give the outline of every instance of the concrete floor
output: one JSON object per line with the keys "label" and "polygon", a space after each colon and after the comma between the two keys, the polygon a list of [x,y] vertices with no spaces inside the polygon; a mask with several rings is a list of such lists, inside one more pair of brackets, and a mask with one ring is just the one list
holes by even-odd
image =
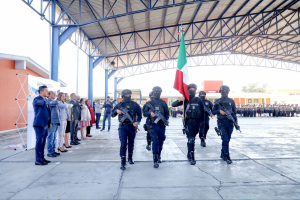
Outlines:
{"label": "concrete floor", "polygon": [[[70,151],[56,158],[48,159],[53,162],[46,166],[34,166],[34,150],[24,151],[20,144],[20,138],[0,140],[0,199],[300,199],[300,150],[299,146],[300,140],[300,127],[299,118],[274,118],[239,118],[242,134],[234,131],[230,145],[231,157],[234,164],[228,165],[219,158],[220,154],[221,141],[213,129],[216,125],[216,119],[211,119],[206,148],[200,147],[200,142],[197,138],[195,156],[198,164],[191,166],[186,160],[187,148],[186,144],[187,140],[182,133],[181,118],[170,119],[170,125],[166,132],[167,137],[162,154],[163,162],[158,169],[153,169],[152,153],[145,149],[146,142],[145,133],[141,125],[135,141],[135,149],[134,156],[135,164],[127,167],[125,171],[120,171],[119,145],[117,121],[113,118],[111,132],[101,132],[95,129],[92,130],[93,137],[70,149]],[[20,148],[13,150],[15,145]]]}

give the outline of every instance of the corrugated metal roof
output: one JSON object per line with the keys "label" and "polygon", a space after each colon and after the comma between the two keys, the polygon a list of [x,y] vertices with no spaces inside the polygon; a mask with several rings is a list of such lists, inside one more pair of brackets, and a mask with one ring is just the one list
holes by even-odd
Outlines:
{"label": "corrugated metal roof", "polygon": [[[163,0],[154,1],[144,0],[130,0],[127,8],[129,12],[137,11],[136,13],[93,23],[81,26],[81,27],[87,34],[98,46],[101,50],[107,54],[107,61],[118,60],[118,68],[126,67],[134,65],[164,60],[178,57],[172,55],[177,54],[179,45],[178,34],[179,25],[184,23],[183,27],[188,31],[185,36],[186,44],[190,44],[187,50],[188,55],[192,56],[204,54],[210,54],[223,51],[255,55],[270,58],[282,59],[287,61],[298,62],[300,61],[294,45],[299,45],[300,24],[298,18],[298,12],[291,9],[300,9],[300,2],[293,0],[248,0],[196,1],[192,4],[171,6],[166,8],[154,9],[145,11],[146,7],[152,7],[165,6],[173,3],[173,1]],[[102,5],[102,1],[96,0],[84,0],[81,5],[82,12],[81,17],[81,23],[92,21],[103,17]],[[126,1],[104,0],[104,16],[114,16],[126,12]],[[68,11],[73,18],[79,22],[78,0],[70,6],[70,0],[60,0],[64,7],[69,8]],[[150,50],[166,48],[160,55]],[[179,0],[175,3],[183,3],[188,2],[185,0]],[[137,55],[131,54],[135,52],[144,52]],[[274,15],[274,10],[277,10],[276,17]],[[192,25],[186,23],[193,23],[192,22],[196,22]]]}

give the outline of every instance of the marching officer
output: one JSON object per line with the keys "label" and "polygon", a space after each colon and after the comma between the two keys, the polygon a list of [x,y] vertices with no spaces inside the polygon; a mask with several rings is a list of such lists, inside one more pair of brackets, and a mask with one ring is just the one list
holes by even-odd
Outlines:
{"label": "marching officer", "polygon": [[[120,169],[125,171],[126,167],[126,159],[127,143],[128,145],[128,160],[129,164],[134,164],[133,159],[134,141],[136,134],[137,128],[142,118],[141,109],[139,105],[135,102],[131,100],[131,94],[132,94],[131,90],[125,89],[121,93],[123,100],[122,102],[118,103],[115,107],[112,112],[112,117],[114,117],[118,115],[119,125],[119,138],[121,143],[120,152],[121,161],[121,165]],[[126,116],[125,110],[128,110],[128,115],[134,120],[133,124],[129,118],[125,118]]]}
{"label": "marching officer", "polygon": [[224,109],[223,106],[230,111],[232,116],[236,122],[237,123],[236,111],[236,107],[235,103],[233,99],[228,98],[228,96],[230,89],[228,86],[224,85],[222,86],[221,86],[219,91],[221,94],[221,98],[216,100],[214,104],[213,110],[213,114],[217,115],[218,121],[218,127],[221,133],[222,143],[221,158],[229,164],[231,164],[232,163],[229,152],[229,144],[233,130],[234,126],[232,121],[228,120],[226,114],[223,109]]}
{"label": "marching officer", "polygon": [[146,106],[143,110],[144,116],[146,117],[150,117],[150,123],[151,121],[150,129],[152,137],[152,150],[153,154],[154,168],[158,168],[159,164],[157,163],[162,163],[161,158],[161,152],[163,148],[163,144],[166,138],[165,132],[166,126],[166,125],[161,118],[156,124],[155,122],[158,116],[156,116],[155,111],[159,112],[161,113],[163,117],[167,120],[169,119],[169,110],[166,102],[160,98],[162,91],[161,87],[157,86],[152,89],[152,90],[154,98],[149,102],[155,109],[156,110],[151,110],[149,106]]}
{"label": "marching officer", "polygon": [[[146,139],[147,141],[146,149],[149,151],[151,151],[151,139],[152,141],[151,137],[150,128],[151,124],[150,119],[151,121],[150,116],[148,116],[146,120],[146,124],[144,124],[144,128],[147,133]],[[154,97],[153,94],[153,92],[150,92],[149,95],[150,101],[152,101]],[[144,110],[146,109],[146,103],[143,107],[143,112],[144,114]]]}
{"label": "marching officer", "polygon": [[199,97],[196,97],[197,85],[193,84],[189,84],[188,87],[189,101],[183,97],[172,103],[172,107],[177,107],[183,105],[183,100],[184,102],[184,113],[185,111],[184,128],[185,126],[184,133],[187,135],[188,141],[187,143],[188,151],[187,157],[191,165],[195,165],[196,163],[194,155],[195,138],[198,133],[200,129],[204,130],[204,124],[205,120],[204,113],[204,105],[202,101]]}
{"label": "marching officer", "polygon": [[[213,117],[213,114],[209,115],[208,113],[204,112],[204,128],[200,127],[199,136],[201,141],[201,145],[202,147],[206,147],[206,142],[205,142],[208,130],[209,130],[209,117]],[[209,111],[212,111],[213,105],[210,101],[205,99],[206,95],[206,92],[204,91],[200,91],[199,94],[199,96],[203,103]]]}

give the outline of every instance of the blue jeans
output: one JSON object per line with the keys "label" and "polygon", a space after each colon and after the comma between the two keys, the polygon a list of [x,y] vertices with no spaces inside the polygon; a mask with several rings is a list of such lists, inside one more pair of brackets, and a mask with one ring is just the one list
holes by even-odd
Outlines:
{"label": "blue jeans", "polygon": [[107,113],[109,114],[104,114],[103,123],[103,127],[102,128],[104,131],[105,127],[105,122],[107,118],[108,120],[108,131],[110,129],[111,123],[111,113]]}
{"label": "blue jeans", "polygon": [[134,140],[136,135],[136,131],[134,127],[133,126],[123,125],[124,126],[119,126],[119,138],[121,143],[120,150],[120,157],[126,157],[127,146],[128,144],[128,154],[132,154],[134,149]]}
{"label": "blue jeans", "polygon": [[101,117],[101,113],[96,113],[96,128],[100,127],[99,126],[99,122]]}
{"label": "blue jeans", "polygon": [[58,124],[50,124],[52,125],[51,129],[49,129],[47,140],[47,146],[48,154],[51,154],[55,152],[55,147],[56,133],[58,129]]}
{"label": "blue jeans", "polygon": [[46,127],[34,127],[34,128],[36,135],[36,141],[35,152],[36,162],[40,162],[43,161],[44,157],[44,150],[46,142],[46,140],[48,133],[48,126],[44,126]]}
{"label": "blue jeans", "polygon": [[221,136],[222,140],[222,149],[225,154],[229,154],[229,144],[233,130],[234,127],[232,122],[228,120],[218,120],[218,127],[222,134]]}

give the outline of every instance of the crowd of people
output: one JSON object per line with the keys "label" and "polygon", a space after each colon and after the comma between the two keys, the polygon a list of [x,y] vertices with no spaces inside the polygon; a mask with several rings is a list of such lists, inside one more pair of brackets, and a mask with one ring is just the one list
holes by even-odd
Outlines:
{"label": "crowd of people", "polygon": [[272,117],[270,116],[277,117],[299,117],[300,115],[300,107],[297,105],[291,104],[285,105],[287,104],[282,105],[272,104],[274,105],[269,104],[265,105],[260,104],[254,105],[241,105],[237,106],[237,116],[242,117],[268,117],[266,116]]}
{"label": "crowd of people", "polygon": [[[85,100],[73,93],[69,96],[67,93],[59,92],[57,100],[54,91],[48,91],[47,86],[39,86],[39,96],[34,99],[33,104],[35,115],[33,126],[36,133],[36,158],[35,165],[46,165],[52,161],[50,161],[45,159],[44,150],[47,140],[47,157],[55,157],[60,156],[60,153],[64,153],[68,151],[67,148],[72,148],[72,145],[80,145],[79,141],[88,139],[86,137],[93,137],[90,133],[91,128],[95,122],[95,115],[94,110],[89,99]],[[81,130],[81,140],[77,136],[78,126]],[[57,139],[57,146],[56,144],[56,137]],[[56,153],[56,146],[58,151]],[[70,143],[68,142],[70,137]]]}
{"label": "crowd of people", "polygon": [[[120,169],[126,170],[126,155],[129,164],[134,164],[133,158],[134,142],[137,131],[142,118],[142,115],[147,118],[144,128],[147,133],[147,144],[146,149],[150,151],[152,148],[154,168],[158,168],[162,161],[161,154],[166,137],[165,132],[167,126],[169,126],[169,109],[165,101],[160,98],[162,91],[161,87],[155,86],[149,96],[150,100],[142,107],[135,102],[131,100],[131,91],[126,89],[122,91],[122,95],[123,100],[114,107],[109,96],[102,106],[99,99],[92,107],[90,99],[85,100],[81,98],[74,93],[70,94],[70,100],[68,94],[60,92],[57,98],[53,91],[49,91],[45,85],[39,88],[39,96],[34,99],[33,104],[35,116],[33,125],[36,133],[36,165],[47,165],[50,161],[45,159],[44,150],[47,140],[47,145],[48,157],[56,157],[63,153],[69,151],[64,148],[71,148],[71,145],[80,145],[79,141],[92,137],[91,132],[91,128],[95,122],[97,129],[105,130],[105,123],[108,119],[108,131],[110,131],[111,117],[118,117],[119,124],[118,133],[119,131],[121,165]],[[189,100],[183,97],[172,103],[171,113],[173,117],[184,108],[183,132],[187,138],[187,145],[188,149],[187,158],[192,166],[196,164],[194,148],[195,144],[195,140],[198,132],[202,147],[206,147],[206,136],[209,129],[209,117],[217,116],[218,122],[215,131],[220,135],[222,140],[221,157],[228,165],[232,163],[229,152],[229,144],[233,128],[240,130],[237,119],[237,115],[247,117],[252,117],[265,115],[270,116],[282,116],[287,117],[300,116],[300,112],[298,105],[254,105],[236,106],[234,100],[228,97],[230,89],[228,86],[221,86],[220,91],[222,97],[213,103],[206,99],[206,93],[202,90],[196,98],[197,85],[193,84],[188,84],[188,90]],[[100,128],[99,123],[101,116],[102,108],[105,109],[102,129]],[[77,138],[77,134],[79,127],[81,131],[81,139]],[[56,150],[56,134],[57,136],[57,153]]]}

